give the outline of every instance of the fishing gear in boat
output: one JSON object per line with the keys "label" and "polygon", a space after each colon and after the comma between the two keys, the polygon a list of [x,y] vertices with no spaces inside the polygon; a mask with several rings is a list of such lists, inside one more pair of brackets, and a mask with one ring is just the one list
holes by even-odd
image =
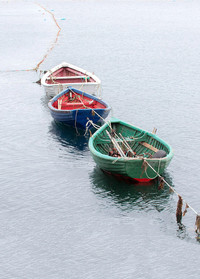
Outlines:
{"label": "fishing gear in boat", "polygon": [[106,132],[111,141],[120,155],[122,157],[126,157],[124,153],[119,145],[114,137],[113,138],[107,130],[106,131]]}
{"label": "fishing gear in boat", "polygon": [[[176,220],[178,224],[181,224],[183,216],[184,216],[189,208],[196,214],[196,232],[200,234],[200,216],[189,203],[185,201],[179,193],[161,176],[167,166],[173,157],[173,152],[171,147],[167,143],[150,133],[126,123],[119,119],[113,118],[102,126],[90,137],[89,144],[89,148],[94,160],[101,169],[111,174],[133,179],[140,182],[147,182],[158,177],[159,179],[159,184],[158,188],[159,190],[163,189],[165,185],[169,187],[169,190],[176,194],[178,197],[176,212]],[[183,205],[185,203],[185,209],[182,213]],[[135,156],[130,159],[130,153]]]}
{"label": "fishing gear in boat", "polygon": [[132,155],[133,158],[136,154],[136,152],[132,150],[132,149],[126,140],[120,132],[119,134],[123,141],[123,143],[126,147],[128,149],[127,152],[127,156],[129,155],[129,151]]}

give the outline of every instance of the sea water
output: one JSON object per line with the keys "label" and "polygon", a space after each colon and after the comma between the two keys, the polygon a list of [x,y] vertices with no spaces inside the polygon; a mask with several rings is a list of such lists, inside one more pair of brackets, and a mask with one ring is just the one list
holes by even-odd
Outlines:
{"label": "sea water", "polygon": [[[1,125],[0,220],[0,278],[5,279],[40,279],[51,278],[88,279],[177,278],[199,278],[199,242],[194,231],[196,215],[189,208],[179,227],[176,222],[177,195],[170,192],[166,184],[163,190],[158,190],[158,182],[147,185],[127,184],[106,175],[95,165],[88,148],[88,136],[77,135],[75,130],[55,124],[47,107],[48,100],[42,87],[36,83],[43,71],[65,61],[95,73],[102,80],[102,98],[112,106],[112,115],[151,132],[154,127],[158,129],[157,135],[173,146],[174,157],[163,177],[196,211],[200,211],[199,162],[200,69],[199,65],[200,27],[200,1],[181,0],[135,0],[41,1],[20,1],[0,1],[0,55],[1,59],[0,68],[1,93],[0,112]],[[61,30],[56,42],[59,28],[55,23],[53,14]],[[42,61],[37,72],[31,71]]]}

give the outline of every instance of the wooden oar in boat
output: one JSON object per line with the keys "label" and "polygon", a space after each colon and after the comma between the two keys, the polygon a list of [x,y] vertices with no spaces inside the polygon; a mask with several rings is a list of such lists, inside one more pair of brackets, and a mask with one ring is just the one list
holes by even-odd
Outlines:
{"label": "wooden oar in boat", "polygon": [[58,99],[58,109],[61,110],[62,102],[63,99]]}
{"label": "wooden oar in boat", "polygon": [[126,151],[129,152],[130,151],[133,155],[134,157],[136,154],[132,149],[126,140],[120,132],[119,134],[122,139],[124,144],[128,150]]}
{"label": "wooden oar in boat", "polygon": [[106,129],[106,132],[108,135],[111,141],[117,150],[121,157],[126,157],[124,153],[119,145],[116,141],[110,134]]}

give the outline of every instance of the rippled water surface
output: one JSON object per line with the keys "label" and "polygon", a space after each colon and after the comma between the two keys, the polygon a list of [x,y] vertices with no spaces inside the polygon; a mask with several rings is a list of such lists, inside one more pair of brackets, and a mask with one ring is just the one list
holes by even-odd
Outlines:
{"label": "rippled water surface", "polygon": [[[84,278],[98,279],[167,278],[199,278],[199,242],[194,231],[195,215],[190,209],[183,219],[183,226],[179,227],[175,221],[177,198],[165,185],[164,190],[158,190],[157,180],[150,185],[127,184],[104,174],[94,163],[88,149],[88,136],[77,135],[75,130],[54,124],[47,107],[48,100],[42,87],[35,82],[40,78],[39,71],[20,71],[32,69],[47,55],[39,70],[44,71],[64,61],[74,64],[95,73],[102,81],[102,96],[112,107],[112,115],[149,131],[156,127],[158,135],[169,143],[174,149],[174,157],[164,176],[167,181],[196,211],[200,211],[199,161],[200,73],[200,1],[179,0],[104,0],[72,1],[64,0],[34,1],[0,1],[0,67],[1,93],[0,111],[1,127],[0,250],[0,278],[5,279],[67,278],[71,279]],[[61,29],[56,46],[50,51],[55,42],[58,29],[51,15],[54,15]]]}

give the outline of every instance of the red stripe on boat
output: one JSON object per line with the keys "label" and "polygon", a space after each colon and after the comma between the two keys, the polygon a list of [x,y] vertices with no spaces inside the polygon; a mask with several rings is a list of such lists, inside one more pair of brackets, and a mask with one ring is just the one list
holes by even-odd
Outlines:
{"label": "red stripe on boat", "polygon": [[103,172],[107,174],[115,177],[120,180],[122,180],[129,183],[137,182],[142,183],[148,183],[153,181],[153,179],[143,178],[144,179],[136,178],[130,178],[130,177],[119,174],[113,173],[102,169]]}

